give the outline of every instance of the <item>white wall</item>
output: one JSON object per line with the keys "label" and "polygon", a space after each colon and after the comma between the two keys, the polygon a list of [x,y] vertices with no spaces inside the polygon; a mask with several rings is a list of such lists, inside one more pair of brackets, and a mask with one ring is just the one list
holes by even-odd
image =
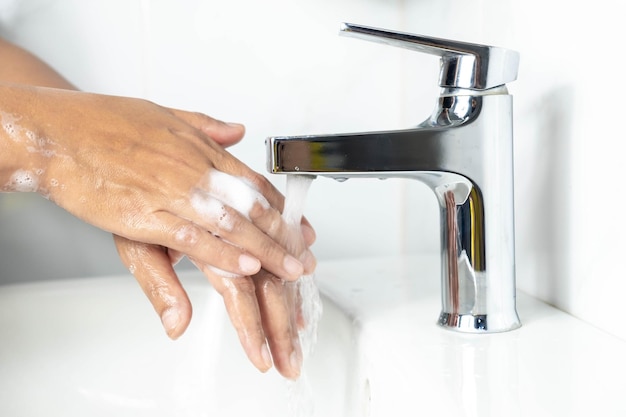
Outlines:
{"label": "white wall", "polygon": [[[437,94],[437,59],[408,51],[336,36],[340,22],[345,21],[512,48],[521,52],[520,79],[508,86],[515,99],[516,222],[518,287],[626,339],[626,326],[620,319],[619,308],[626,275],[618,261],[626,248],[621,236],[626,232],[620,218],[618,171],[622,159],[617,147],[626,137],[620,126],[620,39],[626,38],[618,1],[600,0],[582,7],[564,1],[462,0],[320,0],[216,1],[200,0],[115,0],[99,1],[67,0],[3,0],[14,5],[13,13],[4,15],[4,34],[44,57],[82,89],[111,94],[141,96],[169,106],[195,110],[247,125],[247,138],[231,151],[258,171],[265,172],[264,137],[276,134],[326,133],[401,128],[418,123],[429,115]],[[320,177],[312,186],[306,212],[320,235],[314,248],[319,260],[411,252],[438,252],[438,210],[434,198],[424,185],[404,180],[352,180],[340,184]],[[51,242],[82,242],[64,253],[50,255],[45,262],[21,262],[14,256],[0,262],[1,279],[12,280],[22,271],[26,279],[38,279],[45,264],[49,275],[106,274],[122,270],[107,236],[58,213],[37,198],[0,195],[0,250],[11,246],[15,240],[1,217],[15,229],[32,235],[31,241],[20,235],[29,256],[46,256],[47,250],[33,250],[34,245],[49,246]],[[55,216],[56,226],[27,229],[27,219]],[[78,263],[74,251],[92,246],[99,256],[84,255]],[[271,177],[282,190],[284,177]]]}

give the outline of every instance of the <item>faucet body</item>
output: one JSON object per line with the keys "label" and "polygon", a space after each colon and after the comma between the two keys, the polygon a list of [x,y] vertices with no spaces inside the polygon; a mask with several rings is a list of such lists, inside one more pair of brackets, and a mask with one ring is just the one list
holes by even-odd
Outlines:
{"label": "faucet body", "polygon": [[391,178],[396,177],[415,179],[427,184],[434,192],[439,203],[441,216],[441,251],[442,309],[438,322],[441,326],[465,332],[476,333],[509,331],[520,326],[515,304],[515,254],[513,184],[512,98],[503,84],[492,88],[476,89],[444,87],[433,115],[416,127],[404,130],[342,134],[270,137],[267,141],[268,170],[273,173],[324,176],[340,180],[357,177]]}

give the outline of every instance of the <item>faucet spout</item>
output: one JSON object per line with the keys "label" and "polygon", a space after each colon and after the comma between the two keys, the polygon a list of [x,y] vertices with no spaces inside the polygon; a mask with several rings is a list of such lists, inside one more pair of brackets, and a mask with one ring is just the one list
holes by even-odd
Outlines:
{"label": "faucet spout", "polygon": [[[474,45],[351,25],[343,28],[350,34],[371,38],[440,54],[443,70],[439,85],[443,88],[433,115],[416,127],[402,130],[323,135],[276,136],[266,139],[268,171],[277,174],[303,174],[329,177],[340,180],[358,177],[390,178],[395,177],[416,179],[426,184],[434,191],[440,206],[441,250],[442,310],[438,322],[443,327],[471,333],[488,333],[512,330],[521,326],[516,310],[514,227],[512,98],[508,93],[505,83],[514,80],[517,72],[517,53],[498,48]],[[462,57],[472,56],[473,64],[462,71]],[[490,57],[504,58],[490,61]]]}
{"label": "faucet spout", "polygon": [[425,177],[420,172],[451,172],[473,176],[474,165],[463,150],[471,148],[466,138],[467,134],[453,136],[452,131],[461,130],[476,130],[476,125],[471,126],[483,109],[483,98],[472,91],[471,95],[442,96],[439,100],[438,110],[427,120],[417,127],[404,130],[322,135],[286,136],[268,137],[267,142],[267,169],[273,173],[307,173],[334,178],[367,177],[383,178],[394,177]]}

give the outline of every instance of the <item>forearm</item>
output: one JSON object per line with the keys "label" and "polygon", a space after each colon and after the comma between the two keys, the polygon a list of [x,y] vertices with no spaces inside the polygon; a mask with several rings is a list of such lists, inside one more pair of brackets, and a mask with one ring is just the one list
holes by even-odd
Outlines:
{"label": "forearm", "polygon": [[0,82],[7,83],[22,84],[65,89],[76,89],[73,85],[51,67],[33,54],[7,41],[0,38]]}

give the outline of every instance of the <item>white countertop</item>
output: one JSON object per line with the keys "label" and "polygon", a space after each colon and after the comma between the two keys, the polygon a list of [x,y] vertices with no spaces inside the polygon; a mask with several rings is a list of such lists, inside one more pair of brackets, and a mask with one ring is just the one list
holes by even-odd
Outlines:
{"label": "white countertop", "polygon": [[435,324],[440,310],[438,259],[421,257],[323,262],[317,272],[320,288],[353,316],[359,324],[359,350],[362,384],[371,397],[370,412],[372,416],[407,416],[411,415],[448,416],[626,416],[626,402],[622,399],[626,388],[626,341],[619,339],[540,301],[518,291],[517,306],[522,325],[521,329],[499,334],[475,335],[463,334],[441,328]]}

